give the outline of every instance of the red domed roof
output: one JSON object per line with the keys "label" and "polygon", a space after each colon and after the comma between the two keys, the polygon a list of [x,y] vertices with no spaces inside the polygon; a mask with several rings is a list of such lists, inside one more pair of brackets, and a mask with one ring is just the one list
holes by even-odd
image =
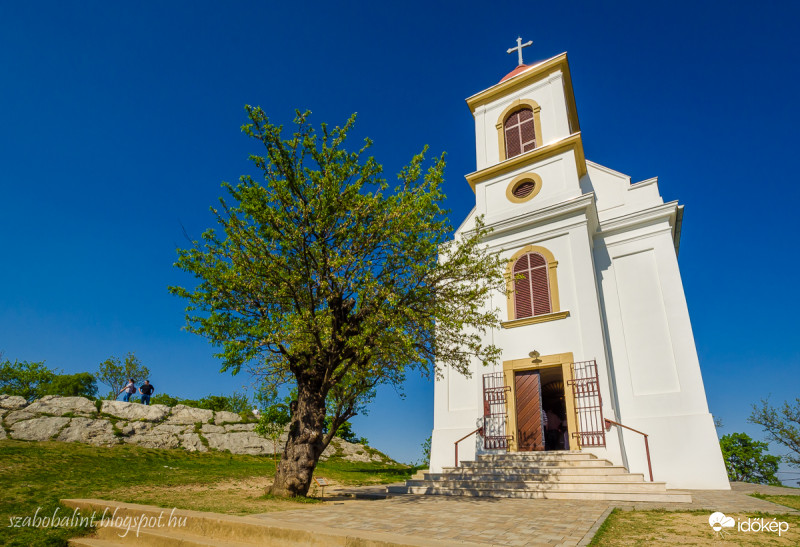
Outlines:
{"label": "red domed roof", "polygon": [[500,81],[501,82],[505,81],[517,75],[531,67],[527,65],[522,64],[524,65],[519,65],[513,70],[503,77]]}
{"label": "red domed roof", "polygon": [[499,83],[501,83],[516,76],[521,73],[526,71],[529,69],[542,63],[541,61],[531,64],[527,65],[523,64],[524,65],[518,65],[517,67],[502,78]]}

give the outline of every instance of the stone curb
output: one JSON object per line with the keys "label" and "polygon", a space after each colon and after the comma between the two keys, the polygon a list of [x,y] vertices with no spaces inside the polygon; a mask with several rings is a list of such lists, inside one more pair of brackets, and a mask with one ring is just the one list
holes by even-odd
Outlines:
{"label": "stone curb", "polygon": [[609,506],[602,514],[594,523],[587,532],[578,544],[578,547],[584,547],[590,544],[593,538],[599,529],[601,525],[605,522],[608,517],[615,508],[614,506]]}

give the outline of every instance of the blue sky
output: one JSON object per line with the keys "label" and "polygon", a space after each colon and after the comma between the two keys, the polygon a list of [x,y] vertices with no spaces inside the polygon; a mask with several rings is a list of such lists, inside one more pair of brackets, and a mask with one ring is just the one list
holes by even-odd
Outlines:
{"label": "blue sky", "polygon": [[[343,123],[352,111],[360,113],[354,143],[367,135],[375,141],[373,152],[390,177],[424,145],[448,153],[447,190],[454,225],[458,225],[474,203],[463,175],[475,169],[473,123],[463,99],[495,83],[516,65],[516,56],[505,53],[519,35],[535,44],[524,51],[528,62],[568,51],[587,158],[642,180],[657,175],[664,198],[686,204],[680,262],[711,411],[725,422],[724,432],[745,431],[759,438],[759,429],[745,422],[750,404],[769,394],[777,402],[798,396],[798,259],[794,247],[799,189],[795,179],[799,87],[796,33],[800,12],[795,3],[570,2],[457,3],[205,2],[78,2],[0,2],[0,349],[11,359],[40,360],[69,372],[92,370],[106,357],[134,351],[153,372],[153,383],[162,391],[182,396],[228,393],[249,383],[247,378],[218,373],[220,365],[205,340],[182,331],[184,302],[167,294],[167,285],[190,283],[190,279],[172,266],[185,229],[195,237],[213,223],[208,209],[222,193],[220,184],[251,170],[246,156],[257,149],[238,129],[245,121],[244,104],[260,104],[275,121],[290,123],[295,108],[312,110],[314,122]],[[432,426],[432,382],[410,378],[405,401],[390,389],[380,393],[368,416],[354,419],[356,432],[401,461],[415,460]]]}

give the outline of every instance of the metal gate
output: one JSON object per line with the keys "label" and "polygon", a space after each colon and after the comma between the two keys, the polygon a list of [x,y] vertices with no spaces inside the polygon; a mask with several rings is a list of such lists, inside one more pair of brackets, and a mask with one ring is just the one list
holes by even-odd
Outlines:
{"label": "metal gate", "polygon": [[578,431],[571,434],[577,439],[580,447],[587,446],[606,446],[605,431],[605,425],[602,412],[602,403],[599,384],[597,363],[593,360],[591,361],[575,362],[570,365],[571,378],[567,383],[572,387],[577,421]]}
{"label": "metal gate", "polygon": [[508,449],[510,437],[507,433],[507,397],[510,387],[505,385],[503,372],[483,374],[483,403],[484,407],[483,428],[483,437],[484,449]]}

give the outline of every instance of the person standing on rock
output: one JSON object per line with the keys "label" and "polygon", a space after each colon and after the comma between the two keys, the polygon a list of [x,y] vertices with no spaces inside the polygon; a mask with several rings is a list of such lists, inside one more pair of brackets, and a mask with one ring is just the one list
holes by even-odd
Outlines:
{"label": "person standing on rock", "polygon": [[136,394],[136,386],[134,385],[134,381],[131,377],[126,385],[120,392],[120,394],[124,392],[123,399],[124,402],[129,402],[131,395]]}
{"label": "person standing on rock", "polygon": [[154,391],[154,386],[148,382],[150,380],[145,380],[144,385],[140,386],[139,390],[142,395],[141,400],[142,404],[149,405],[150,401],[150,397]]}

